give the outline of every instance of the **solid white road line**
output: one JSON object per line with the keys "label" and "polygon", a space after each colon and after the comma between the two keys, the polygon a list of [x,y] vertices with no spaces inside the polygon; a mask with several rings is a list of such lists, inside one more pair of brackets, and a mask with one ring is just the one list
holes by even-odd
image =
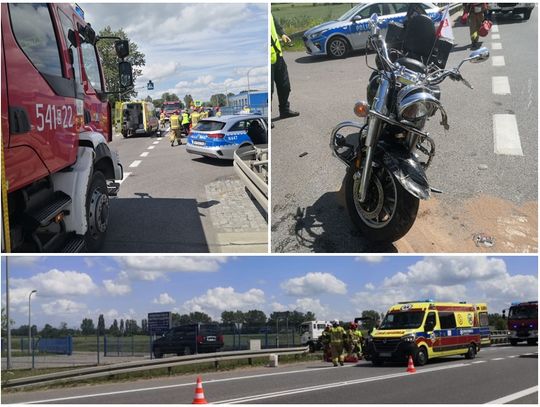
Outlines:
{"label": "solid white road line", "polygon": [[124,172],[122,180],[116,181],[118,184],[122,184],[129,176],[130,174],[131,176],[131,172]]}
{"label": "solid white road line", "polygon": [[500,39],[500,35],[498,34],[492,34],[491,38],[494,40],[498,40]]}
{"label": "solid white road line", "polygon": [[156,147],[152,145],[153,146],[150,146],[146,149],[151,150],[155,148]]}
{"label": "solid white road line", "polygon": [[141,153],[140,157],[147,157],[149,154],[149,152],[145,152]]}
{"label": "solid white road line", "polygon": [[159,141],[155,141],[151,144],[155,145],[159,144]]}
{"label": "solid white road line", "polygon": [[129,167],[134,168],[139,166],[142,161],[140,160],[136,160],[132,162],[129,166]]}
{"label": "solid white road line", "polygon": [[504,56],[493,56],[492,59],[492,66],[505,66],[505,61]]}
{"label": "solid white road line", "polygon": [[521,156],[523,155],[517,123],[516,116],[512,114],[494,114],[493,119],[494,135],[495,153],[503,155],[514,155]]}
{"label": "solid white road line", "polygon": [[509,81],[507,76],[494,76],[496,77],[492,77],[492,90],[493,94],[504,95],[506,95],[511,94],[510,89]]}
{"label": "solid white road line", "polygon": [[501,50],[502,48],[502,44],[503,43],[495,42],[491,44],[491,49],[494,50]]}
{"label": "solid white road line", "polygon": [[[361,379],[337,382],[314,386],[310,386],[306,387],[268,393],[215,402],[212,404],[230,404],[247,403],[260,400],[297,394],[322,390],[327,389],[372,382],[391,379],[411,375],[407,372],[403,372],[401,373],[391,374],[366,378]],[[435,371],[444,370],[466,366],[470,366],[470,364],[462,363],[440,367],[429,368],[417,370],[416,374],[429,373]]]}
{"label": "solid white road line", "polygon": [[[171,385],[142,388],[117,391],[108,392],[91,394],[66,397],[42,400],[24,402],[24,404],[28,404],[49,403],[57,401],[70,400],[85,398],[99,397],[104,396],[137,392],[152,391],[163,389],[176,388],[180,387],[193,386],[192,382],[188,383],[184,383]],[[305,369],[281,372],[267,373],[252,375],[210,380],[204,380],[203,384],[207,384],[225,382],[256,378],[276,376],[299,373],[309,373],[327,369],[331,369],[331,366],[321,367],[322,368]],[[342,368],[349,368],[355,365],[347,365]]]}
{"label": "solid white road line", "polygon": [[533,386],[533,387],[511,394],[495,400],[491,401],[485,404],[505,404],[518,399],[534,393],[539,391],[538,390],[538,386]]}
{"label": "solid white road line", "polygon": [[491,29],[492,33],[498,33],[499,31],[498,25],[493,25]]}

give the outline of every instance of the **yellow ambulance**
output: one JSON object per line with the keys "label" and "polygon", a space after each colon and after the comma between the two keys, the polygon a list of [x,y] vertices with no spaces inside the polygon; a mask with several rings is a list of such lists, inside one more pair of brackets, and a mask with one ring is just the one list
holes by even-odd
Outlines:
{"label": "yellow ambulance", "polygon": [[474,359],[481,346],[481,331],[478,315],[475,304],[443,302],[436,302],[432,300],[401,302],[391,307],[380,325],[371,334],[366,343],[366,351],[368,358],[375,365],[380,365],[386,361],[406,362],[411,355],[416,365],[422,366],[430,359],[443,356],[462,355],[469,359]]}

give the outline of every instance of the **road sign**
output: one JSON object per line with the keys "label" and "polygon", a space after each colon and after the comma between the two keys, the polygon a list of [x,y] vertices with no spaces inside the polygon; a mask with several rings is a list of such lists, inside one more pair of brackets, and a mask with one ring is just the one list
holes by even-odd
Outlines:
{"label": "road sign", "polygon": [[196,107],[201,107],[202,105],[202,101],[198,100],[195,100],[194,103]]}
{"label": "road sign", "polygon": [[152,80],[148,81],[147,86],[147,90],[152,90],[154,89],[154,85],[152,81],[150,81]]}
{"label": "road sign", "polygon": [[172,312],[156,312],[154,313],[148,313],[148,328],[149,334],[154,335],[161,335],[166,332],[171,328],[172,322]]}

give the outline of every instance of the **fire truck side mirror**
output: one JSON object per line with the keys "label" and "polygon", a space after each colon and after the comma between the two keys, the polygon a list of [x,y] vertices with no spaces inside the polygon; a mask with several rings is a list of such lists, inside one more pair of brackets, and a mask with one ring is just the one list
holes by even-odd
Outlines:
{"label": "fire truck side mirror", "polygon": [[117,40],[119,41],[115,41],[115,50],[118,57],[118,58],[123,59],[129,55],[129,41],[127,40]]}
{"label": "fire truck side mirror", "polygon": [[77,48],[77,44],[75,36],[75,32],[71,29],[69,29],[68,34],[68,39],[72,47]]}
{"label": "fire truck side mirror", "polygon": [[130,63],[126,61],[123,61],[118,64],[120,83],[121,87],[126,88],[131,87],[133,84],[133,78],[132,67]]}

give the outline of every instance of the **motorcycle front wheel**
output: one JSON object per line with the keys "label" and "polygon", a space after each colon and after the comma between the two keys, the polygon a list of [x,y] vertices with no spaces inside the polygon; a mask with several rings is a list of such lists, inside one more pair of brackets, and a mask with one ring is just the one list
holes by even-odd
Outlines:
{"label": "motorcycle front wheel", "polygon": [[347,172],[345,182],[346,203],[349,216],[355,225],[368,240],[377,243],[389,243],[397,241],[409,231],[415,221],[419,206],[419,199],[410,194],[403,187],[389,170],[384,166],[380,164],[373,167],[366,200],[362,202],[358,200],[360,185],[360,172],[355,176],[356,169],[350,167]]}

